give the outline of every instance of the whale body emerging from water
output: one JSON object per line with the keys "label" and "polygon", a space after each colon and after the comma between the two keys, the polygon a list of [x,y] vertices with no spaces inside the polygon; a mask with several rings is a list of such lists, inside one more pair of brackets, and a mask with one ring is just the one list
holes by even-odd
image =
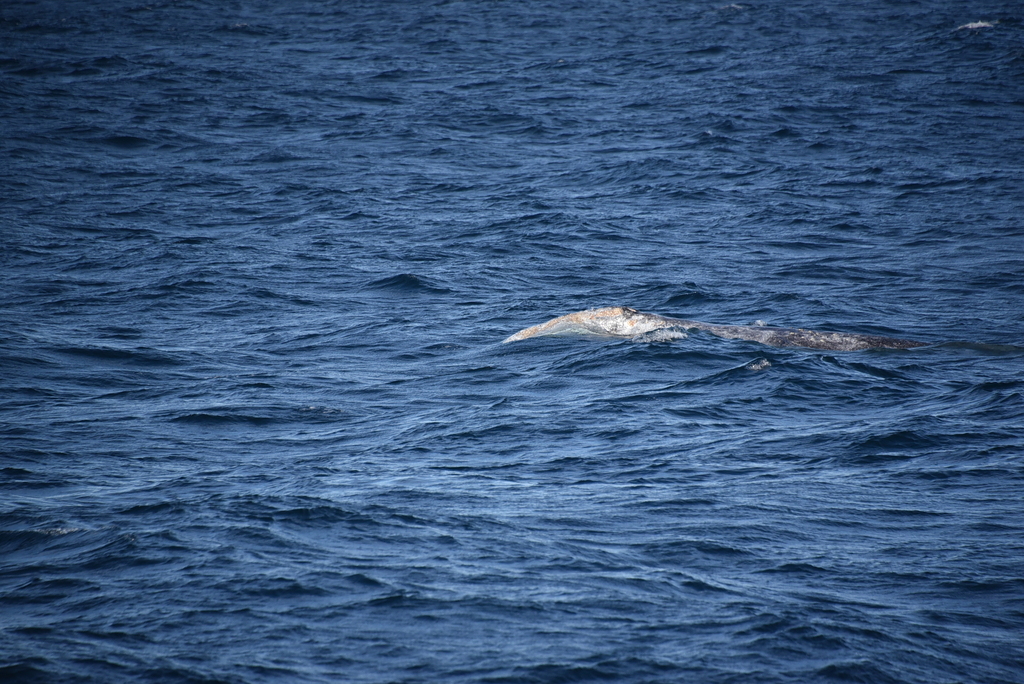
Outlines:
{"label": "whale body emerging from water", "polygon": [[747,340],[778,347],[796,347],[840,351],[856,351],[876,348],[903,349],[926,346],[925,342],[874,335],[759,326],[721,325],[644,313],[628,307],[607,307],[582,311],[555,318],[545,323],[522,330],[505,339],[503,343],[513,342],[537,336],[566,335],[574,334],[625,337],[633,337],[668,328],[702,330],[723,338]]}

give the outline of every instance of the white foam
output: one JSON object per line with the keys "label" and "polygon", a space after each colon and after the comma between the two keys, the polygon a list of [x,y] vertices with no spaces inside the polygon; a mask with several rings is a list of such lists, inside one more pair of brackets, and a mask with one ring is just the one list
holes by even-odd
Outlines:
{"label": "white foam", "polygon": [[[969,30],[979,30],[985,28],[993,28],[994,24],[989,22],[983,21],[978,21],[965,24],[957,27],[957,31],[966,29]],[[998,24],[998,21],[994,22]]]}
{"label": "white foam", "polygon": [[687,333],[678,329],[666,328],[646,332],[635,336],[630,341],[641,343],[650,343],[671,342],[677,340],[685,339],[688,337]]}

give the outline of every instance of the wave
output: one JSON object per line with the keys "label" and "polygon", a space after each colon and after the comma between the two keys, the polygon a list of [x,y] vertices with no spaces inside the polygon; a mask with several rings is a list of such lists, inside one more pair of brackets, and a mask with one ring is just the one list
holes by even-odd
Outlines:
{"label": "wave", "polygon": [[432,279],[408,273],[397,275],[369,282],[364,287],[368,289],[372,289],[414,294],[450,294],[452,291]]}

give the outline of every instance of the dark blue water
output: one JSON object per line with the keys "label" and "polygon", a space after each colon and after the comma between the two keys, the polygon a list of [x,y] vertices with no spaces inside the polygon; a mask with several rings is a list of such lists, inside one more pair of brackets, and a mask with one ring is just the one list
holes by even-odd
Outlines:
{"label": "dark blue water", "polygon": [[[1024,12],[1017,1],[766,2],[608,1],[568,2],[10,2],[0,5],[0,672],[3,682],[1024,682]],[[670,343],[554,337],[500,345],[512,332],[582,308],[612,305],[719,323],[774,325],[900,336],[933,343],[920,349],[844,353],[775,348],[697,333]]]}

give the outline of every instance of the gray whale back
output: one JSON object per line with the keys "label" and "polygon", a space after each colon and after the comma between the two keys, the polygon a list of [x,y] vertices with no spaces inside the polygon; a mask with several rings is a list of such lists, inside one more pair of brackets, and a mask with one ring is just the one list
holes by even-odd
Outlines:
{"label": "gray whale back", "polygon": [[904,349],[925,346],[929,343],[904,339],[873,335],[762,326],[721,325],[644,313],[628,307],[607,307],[568,314],[520,331],[505,339],[503,344],[538,336],[581,334],[624,337],[631,337],[666,328],[700,329],[723,338],[747,340],[778,347],[796,347],[840,351],[856,351],[877,348]]}

